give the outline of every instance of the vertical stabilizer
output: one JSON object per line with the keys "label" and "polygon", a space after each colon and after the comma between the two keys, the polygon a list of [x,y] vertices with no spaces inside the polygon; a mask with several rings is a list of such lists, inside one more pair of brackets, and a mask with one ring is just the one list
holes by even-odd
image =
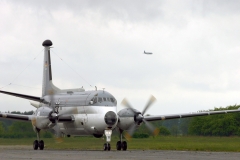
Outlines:
{"label": "vertical stabilizer", "polygon": [[50,50],[50,46],[52,46],[52,42],[49,40],[45,40],[42,44],[44,47],[44,56],[43,69],[43,73],[42,90],[42,96],[55,94],[56,93],[60,91],[61,90],[57,88],[57,87],[53,85],[52,80],[52,76],[51,61]]}

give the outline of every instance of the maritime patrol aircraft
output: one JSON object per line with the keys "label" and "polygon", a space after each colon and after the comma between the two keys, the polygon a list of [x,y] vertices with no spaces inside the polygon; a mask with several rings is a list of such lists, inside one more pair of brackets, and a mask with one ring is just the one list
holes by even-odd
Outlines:
{"label": "maritime patrol aircraft", "polygon": [[152,54],[152,52],[145,52],[145,51],[144,49],[144,54]]}
{"label": "maritime patrol aircraft", "polygon": [[[38,150],[36,149],[44,150],[44,141],[40,139],[40,131],[51,129],[55,130],[56,136],[61,137],[62,135],[73,136],[93,135],[94,137],[99,138],[106,136],[106,142],[103,146],[104,151],[111,150],[111,144],[110,146],[112,131],[115,129],[119,131],[120,137],[116,145],[116,150],[127,150],[127,142],[124,137],[132,136],[135,129],[145,122],[146,127],[155,135],[158,135],[158,130],[149,122],[154,121],[190,117],[220,114],[240,112],[240,110],[229,110],[193,113],[166,115],[145,116],[146,112],[156,99],[152,95],[142,112],[139,111],[133,108],[125,98],[121,103],[127,107],[117,112],[117,102],[114,96],[110,93],[104,90],[97,90],[87,91],[82,88],[74,89],[60,89],[53,84],[53,81],[51,65],[51,59],[50,52],[52,44],[51,40],[45,40],[42,44],[44,48],[43,75],[42,95],[40,97],[4,91],[0,90],[0,93],[6,94],[30,100],[36,102],[30,102],[36,109],[33,115],[24,115],[5,113],[0,113],[0,118],[27,121],[31,121],[33,128],[37,135],[37,139],[33,143],[33,150]],[[124,131],[129,133],[123,136]]]}

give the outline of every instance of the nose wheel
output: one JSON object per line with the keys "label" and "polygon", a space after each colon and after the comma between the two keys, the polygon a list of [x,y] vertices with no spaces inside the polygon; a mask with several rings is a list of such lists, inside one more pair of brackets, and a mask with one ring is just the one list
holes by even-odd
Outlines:
{"label": "nose wheel", "polygon": [[103,147],[104,147],[104,151],[110,151],[111,150],[111,146],[110,143],[105,143]]}

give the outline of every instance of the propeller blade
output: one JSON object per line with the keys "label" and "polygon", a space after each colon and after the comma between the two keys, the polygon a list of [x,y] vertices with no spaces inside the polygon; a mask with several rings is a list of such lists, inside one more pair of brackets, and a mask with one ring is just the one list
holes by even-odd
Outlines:
{"label": "propeller blade", "polygon": [[157,136],[158,135],[160,131],[159,128],[155,127],[150,123],[147,121],[143,119],[143,123],[144,122],[146,126],[154,136]]}
{"label": "propeller blade", "polygon": [[[62,133],[58,124],[58,118],[55,120],[56,125],[53,127],[53,128],[56,134],[55,141],[57,143],[62,143],[63,141]],[[75,107],[64,110],[60,112],[59,113],[57,116],[57,117],[63,116],[69,114],[77,114],[78,112],[77,108],[73,108]]]}
{"label": "propeller blade", "polygon": [[63,141],[62,134],[60,130],[60,127],[57,125],[56,124],[53,128],[55,132],[55,142],[58,143],[62,143]]}
{"label": "propeller blade", "polygon": [[127,100],[128,99],[124,98],[121,103],[123,106],[133,109],[133,108]]}
{"label": "propeller blade", "polygon": [[151,95],[151,96],[143,111],[142,110],[142,114],[143,116],[148,109],[156,100],[156,98],[155,97]]}
{"label": "propeller blade", "polygon": [[137,127],[135,123],[134,123],[129,127],[131,128],[127,131],[129,132],[125,132],[124,137],[128,140],[130,141],[132,137],[133,133],[134,134],[136,127]]}
{"label": "propeller blade", "polygon": [[136,114],[138,113],[130,104],[127,100],[128,99],[124,98],[121,103],[122,105],[130,109]]}

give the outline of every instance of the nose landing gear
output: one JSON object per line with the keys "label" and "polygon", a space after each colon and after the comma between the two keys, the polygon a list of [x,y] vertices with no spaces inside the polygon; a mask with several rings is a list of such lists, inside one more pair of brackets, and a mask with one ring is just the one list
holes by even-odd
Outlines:
{"label": "nose landing gear", "polygon": [[106,142],[103,146],[104,151],[110,151],[111,149],[110,141],[111,141],[112,130],[108,129],[109,130],[105,130]]}

